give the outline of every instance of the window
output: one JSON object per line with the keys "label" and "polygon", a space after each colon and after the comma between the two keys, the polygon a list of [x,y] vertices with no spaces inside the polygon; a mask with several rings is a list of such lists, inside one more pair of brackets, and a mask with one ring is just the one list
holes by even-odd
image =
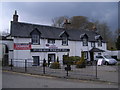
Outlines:
{"label": "window", "polygon": [[66,37],[62,37],[62,45],[68,45],[68,38]]}
{"label": "window", "polygon": [[102,46],[102,42],[99,38],[98,43],[98,47],[101,47]]}
{"label": "window", "polygon": [[39,58],[39,56],[32,56],[33,58],[33,65],[40,65]]}
{"label": "window", "polygon": [[55,43],[55,40],[53,39],[48,39],[48,43],[53,44]]}
{"label": "window", "polygon": [[88,42],[87,38],[83,38],[83,46],[88,46]]}
{"label": "window", "polygon": [[95,47],[95,42],[91,42],[91,47]]}
{"label": "window", "polygon": [[102,55],[100,54],[102,53],[98,53],[98,56]]}
{"label": "window", "polygon": [[87,59],[88,59],[88,51],[84,51],[84,58]]}
{"label": "window", "polygon": [[33,34],[32,37],[32,44],[40,44],[40,36],[36,34]]}

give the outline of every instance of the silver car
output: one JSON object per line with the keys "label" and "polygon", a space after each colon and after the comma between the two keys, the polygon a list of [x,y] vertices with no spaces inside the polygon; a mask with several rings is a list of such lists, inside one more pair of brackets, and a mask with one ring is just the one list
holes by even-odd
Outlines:
{"label": "silver car", "polygon": [[103,64],[106,65],[115,65],[117,62],[115,59],[108,55],[104,55],[100,56],[96,56],[95,60],[99,61],[98,60],[98,59],[102,59],[103,60]]}

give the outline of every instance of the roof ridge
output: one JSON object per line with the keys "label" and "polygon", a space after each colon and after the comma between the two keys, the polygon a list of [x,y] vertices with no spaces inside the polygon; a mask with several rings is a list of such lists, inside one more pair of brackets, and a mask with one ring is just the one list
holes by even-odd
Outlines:
{"label": "roof ridge", "polygon": [[25,24],[38,26],[46,27],[59,29],[65,29],[63,28],[57,27],[44,25],[39,24],[35,24],[23,22],[16,22],[12,21],[10,22],[16,23]]}

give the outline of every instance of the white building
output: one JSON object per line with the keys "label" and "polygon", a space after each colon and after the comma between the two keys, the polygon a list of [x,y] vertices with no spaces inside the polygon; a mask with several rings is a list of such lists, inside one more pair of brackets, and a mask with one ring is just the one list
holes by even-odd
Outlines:
{"label": "white building", "polygon": [[12,47],[14,48],[10,48],[9,55],[9,60],[13,59],[14,60],[23,60],[27,59],[28,60],[32,60],[34,63],[39,65],[40,61],[41,60],[45,59],[48,63],[48,60],[52,61],[56,61],[57,57],[59,57],[60,64],[61,63],[63,63],[63,55],[76,56],[80,56],[81,58],[81,52],[83,51],[85,52],[85,56],[88,61],[93,60],[93,55],[91,54],[95,51],[97,52],[96,55],[99,54],[103,54],[100,52],[105,51],[106,51],[106,43],[99,34],[94,31],[90,30],[78,30],[59,28],[48,26],[39,25],[33,24],[28,23],[18,22],[18,16],[16,12],[15,11],[15,15],[13,17],[13,21],[11,21],[11,30],[10,35],[6,38],[9,38],[13,39],[12,44],[13,42]]}

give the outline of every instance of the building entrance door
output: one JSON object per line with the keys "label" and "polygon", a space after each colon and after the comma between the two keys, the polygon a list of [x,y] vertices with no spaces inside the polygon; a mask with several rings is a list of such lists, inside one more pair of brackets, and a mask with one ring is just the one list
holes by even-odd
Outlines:
{"label": "building entrance door", "polygon": [[40,63],[39,62],[39,56],[33,56],[33,65],[37,65],[37,67]]}
{"label": "building entrance door", "polygon": [[90,61],[94,61],[94,52],[90,52]]}
{"label": "building entrance door", "polygon": [[55,54],[48,54],[48,67],[50,64],[50,62],[55,62]]}

